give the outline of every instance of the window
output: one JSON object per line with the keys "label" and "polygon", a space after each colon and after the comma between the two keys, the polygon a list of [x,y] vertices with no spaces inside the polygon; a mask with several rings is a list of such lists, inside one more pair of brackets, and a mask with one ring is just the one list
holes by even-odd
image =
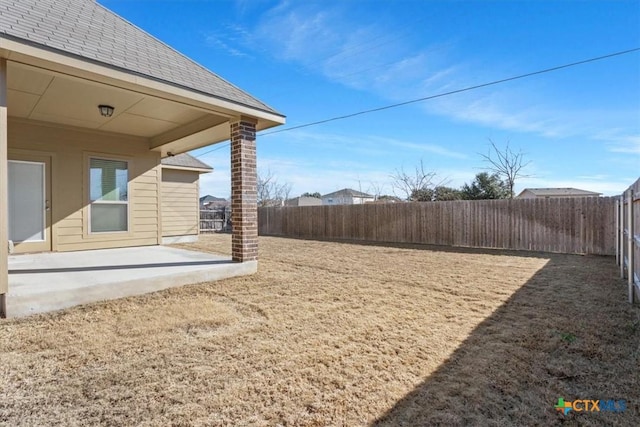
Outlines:
{"label": "window", "polygon": [[128,232],[128,165],[126,161],[91,158],[90,163],[89,185],[90,189],[90,232],[94,233],[105,232]]}

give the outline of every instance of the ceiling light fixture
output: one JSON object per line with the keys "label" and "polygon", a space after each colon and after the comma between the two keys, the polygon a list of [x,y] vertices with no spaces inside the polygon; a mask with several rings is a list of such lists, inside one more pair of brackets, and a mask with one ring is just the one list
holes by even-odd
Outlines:
{"label": "ceiling light fixture", "polygon": [[114,107],[107,105],[99,105],[98,107],[101,115],[104,117],[110,117],[113,115],[114,111]]}

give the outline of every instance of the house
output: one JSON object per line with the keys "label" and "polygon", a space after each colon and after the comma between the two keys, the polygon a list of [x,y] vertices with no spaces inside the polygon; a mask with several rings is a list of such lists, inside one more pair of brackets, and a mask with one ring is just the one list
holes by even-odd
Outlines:
{"label": "house", "polygon": [[161,195],[161,214],[162,244],[196,242],[198,237],[200,228],[199,223],[200,210],[199,199],[199,176],[203,173],[210,173],[213,169],[208,165],[187,153],[184,153],[161,159],[162,176]]}
{"label": "house", "polygon": [[201,209],[209,209],[219,207],[225,207],[229,206],[229,202],[225,198],[221,198],[209,195],[207,195],[199,198],[199,200]]}
{"label": "house", "polygon": [[555,198],[578,197],[598,197],[603,194],[600,193],[573,188],[525,188],[515,197],[519,199],[528,198]]}
{"label": "house", "polygon": [[256,132],[282,124],[285,120],[282,114],[146,33],[93,0],[0,0],[0,207],[0,315],[6,315],[6,295],[8,291],[8,240],[12,240],[17,253],[115,248],[162,244],[163,237],[162,214],[162,159],[229,139],[231,147],[233,225],[232,260],[257,266]]}
{"label": "house", "polygon": [[366,193],[361,192],[356,190],[346,188],[332,193],[326,194],[321,197],[323,205],[334,205],[357,204],[362,204],[375,201],[375,197]]}
{"label": "house", "polygon": [[400,198],[395,196],[385,195],[383,195],[378,197],[375,201],[371,202],[366,202],[369,203],[381,204],[390,203],[402,203],[405,201]]}
{"label": "house", "polygon": [[228,200],[210,195],[207,195],[200,198],[200,225],[199,223],[200,232],[211,232],[228,231],[232,230],[230,204]]}
{"label": "house", "polygon": [[322,205],[322,199],[315,197],[305,197],[301,196],[295,198],[289,199],[285,201],[285,206],[317,206]]}

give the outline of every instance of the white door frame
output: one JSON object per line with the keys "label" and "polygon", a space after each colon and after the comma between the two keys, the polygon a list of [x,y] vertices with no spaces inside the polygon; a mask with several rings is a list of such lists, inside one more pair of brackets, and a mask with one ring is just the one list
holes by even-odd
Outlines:
{"label": "white door frame", "polygon": [[[51,211],[49,206],[51,197],[51,185],[50,181],[51,171],[51,157],[40,155],[28,155],[25,154],[13,156],[8,160],[8,164],[15,163],[42,165],[43,171],[43,177],[42,190],[43,198],[41,208],[43,212],[42,217],[43,220],[42,229],[43,240],[14,241],[14,253],[43,252],[52,250],[51,227]],[[9,182],[9,193],[11,191],[13,183]],[[11,224],[11,217],[9,221]]]}

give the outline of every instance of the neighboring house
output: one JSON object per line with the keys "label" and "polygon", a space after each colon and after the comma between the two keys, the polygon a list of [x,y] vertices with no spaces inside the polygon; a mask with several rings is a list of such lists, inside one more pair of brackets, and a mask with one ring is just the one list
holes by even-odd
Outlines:
{"label": "neighboring house", "polygon": [[370,202],[366,202],[369,203],[381,204],[388,203],[403,203],[404,201],[398,197],[394,196],[385,195],[378,197],[377,200]]}
{"label": "neighboring house", "polygon": [[230,202],[226,199],[208,195],[200,197],[200,222],[199,224],[200,232],[231,231],[231,217]]}
{"label": "neighboring house", "polygon": [[282,114],[171,48],[92,0],[0,0],[0,316],[4,311],[8,282],[8,239],[13,241],[16,252],[67,251],[162,244],[163,234],[161,214],[162,172],[160,159],[230,139],[232,173],[231,194],[233,210],[232,260],[257,265],[256,161],[255,156],[256,132],[285,123]]}
{"label": "neighboring house", "polygon": [[526,188],[515,197],[520,199],[525,198],[555,198],[578,197],[598,197],[602,195],[600,193],[573,188]]}
{"label": "neighboring house", "polygon": [[200,207],[199,202],[199,174],[212,172],[213,168],[187,153],[172,156],[161,159],[162,171],[161,212],[162,236],[162,244],[194,242],[198,240],[199,226]]}
{"label": "neighboring house", "polygon": [[207,195],[199,198],[199,200],[201,209],[210,209],[218,207],[226,207],[230,205],[227,199],[217,197],[209,195]]}
{"label": "neighboring house", "polygon": [[355,190],[346,188],[341,190],[331,193],[322,196],[322,205],[334,205],[357,204],[362,204],[375,201],[374,196]]}
{"label": "neighboring house", "polygon": [[285,201],[285,206],[315,206],[322,205],[322,199],[315,197],[304,197],[300,196],[295,198],[289,199]]}

